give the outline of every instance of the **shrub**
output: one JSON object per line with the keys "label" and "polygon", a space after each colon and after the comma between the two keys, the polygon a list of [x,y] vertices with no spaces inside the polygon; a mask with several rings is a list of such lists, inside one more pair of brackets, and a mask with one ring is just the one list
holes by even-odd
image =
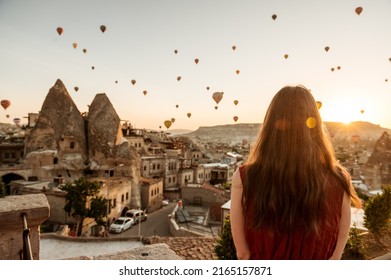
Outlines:
{"label": "shrub", "polygon": [[364,225],[373,235],[378,243],[381,243],[380,240],[381,235],[386,232],[390,229],[391,215],[391,185],[387,185],[382,187],[383,194],[379,195],[379,194],[374,197],[370,198],[365,205],[364,210]]}
{"label": "shrub", "polygon": [[220,238],[217,240],[217,244],[215,245],[214,250],[219,260],[237,260],[236,251],[233,240],[231,232],[230,219],[230,215],[228,214],[225,219],[224,221],[223,228],[220,234]]}
{"label": "shrub", "polygon": [[367,257],[365,253],[365,247],[363,241],[363,237],[360,230],[356,228],[356,224],[353,224],[353,226],[350,230],[349,235],[349,237],[342,256],[342,259],[349,260],[362,260],[367,259]]}

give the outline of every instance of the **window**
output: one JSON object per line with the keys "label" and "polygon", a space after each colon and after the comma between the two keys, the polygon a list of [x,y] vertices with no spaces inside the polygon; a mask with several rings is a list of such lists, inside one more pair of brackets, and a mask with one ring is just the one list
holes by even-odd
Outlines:
{"label": "window", "polygon": [[53,164],[57,164],[58,162],[58,158],[56,156],[53,160]]}
{"label": "window", "polygon": [[156,164],[153,164],[152,169],[155,170],[156,168]]}
{"label": "window", "polygon": [[153,196],[153,190],[151,190],[151,196]]}
{"label": "window", "polygon": [[121,202],[124,202],[124,194],[122,194],[121,197]]}
{"label": "window", "polygon": [[147,169],[146,165],[145,167],[144,165],[143,170],[146,171]]}
{"label": "window", "polygon": [[160,164],[157,164],[157,169],[160,170]]}
{"label": "window", "polygon": [[129,196],[128,195],[129,193],[127,191],[126,196],[126,200],[128,200]]}
{"label": "window", "polygon": [[168,178],[168,183],[171,183],[171,177]]}
{"label": "window", "polygon": [[116,199],[113,199],[113,208],[117,207],[116,206]]}
{"label": "window", "polygon": [[73,149],[74,149],[75,145],[75,143],[76,142],[72,141],[70,143],[70,148]]}

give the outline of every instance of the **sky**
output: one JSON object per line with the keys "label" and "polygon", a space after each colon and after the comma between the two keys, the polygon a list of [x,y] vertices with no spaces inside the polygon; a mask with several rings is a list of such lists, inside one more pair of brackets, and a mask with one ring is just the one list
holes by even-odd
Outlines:
{"label": "sky", "polygon": [[[137,128],[158,129],[166,130],[164,121],[173,120],[169,129],[195,129],[199,127],[239,123],[262,123],[271,98],[285,85],[303,85],[310,89],[316,100],[322,101],[321,114],[324,121],[367,121],[391,129],[391,0],[334,0],[324,1],[302,0],[251,0],[245,1],[211,0],[110,0],[59,1],[55,0],[0,0],[0,99],[12,101],[8,109],[0,108],[0,123],[13,123],[13,118],[19,118],[26,124],[28,113],[38,113],[51,87],[60,78],[81,113],[87,111],[96,94],[105,92],[122,121],[128,121]],[[214,92],[224,92],[222,99],[218,104],[212,97]],[[354,10],[358,7],[364,8],[359,16]],[[57,32],[58,26],[64,30],[60,36]],[[106,26],[105,33],[100,30],[101,24]]]}

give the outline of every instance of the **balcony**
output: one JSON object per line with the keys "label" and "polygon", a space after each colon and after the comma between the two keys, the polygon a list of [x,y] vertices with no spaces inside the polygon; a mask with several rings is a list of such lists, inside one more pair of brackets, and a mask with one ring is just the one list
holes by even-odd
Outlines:
{"label": "balcony", "polygon": [[0,199],[0,259],[7,260],[33,259],[37,260],[41,257],[39,256],[40,248],[40,225],[49,217],[50,211],[48,200],[44,194],[32,194],[28,195],[8,196]]}

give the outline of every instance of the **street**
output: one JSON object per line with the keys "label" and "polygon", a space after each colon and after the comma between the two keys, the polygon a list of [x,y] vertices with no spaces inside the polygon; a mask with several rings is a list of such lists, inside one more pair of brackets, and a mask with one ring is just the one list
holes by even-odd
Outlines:
{"label": "street", "polygon": [[146,237],[155,235],[162,236],[171,236],[169,229],[169,224],[168,215],[172,213],[173,210],[176,205],[176,202],[172,202],[168,205],[163,207],[158,210],[148,214],[148,219],[141,223],[135,225],[131,228],[119,234],[113,233],[109,233],[108,237],[137,237],[142,236]]}

